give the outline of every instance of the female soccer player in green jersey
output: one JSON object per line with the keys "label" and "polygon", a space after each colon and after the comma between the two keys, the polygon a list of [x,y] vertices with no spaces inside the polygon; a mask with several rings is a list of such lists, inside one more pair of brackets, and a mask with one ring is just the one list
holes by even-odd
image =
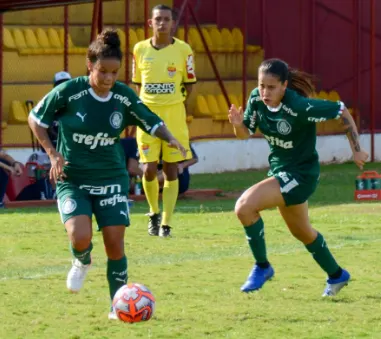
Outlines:
{"label": "female soccer player in green jersey", "polygon": [[358,167],[362,168],[369,155],[360,148],[357,128],[350,114],[342,102],[333,102],[309,98],[315,92],[310,76],[302,72],[290,69],[284,61],[277,59],[264,60],[259,68],[258,87],[251,93],[245,113],[233,105],[229,111],[229,120],[233,126],[235,134],[239,139],[246,139],[259,128],[270,145],[270,167],[269,178],[258,183],[246,190],[238,200],[234,211],[244,227],[249,244],[256,262],[246,282],[241,288],[244,293],[260,289],[266,281],[273,277],[274,271],[267,258],[264,234],[264,224],[259,212],[277,206],[292,235],[303,243],[319,265],[328,274],[327,285],[322,296],[334,296],[349,282],[350,274],[339,266],[328,248],[323,236],[312,227],[309,220],[307,200],[315,190],[318,182],[320,169],[316,149],[316,123],[330,119],[340,119],[346,131],[353,154],[354,161]]}
{"label": "female soccer player in green jersey", "polygon": [[[87,55],[87,64],[90,75],[70,80],[56,87],[42,99],[29,115],[29,124],[33,132],[49,156],[51,163],[50,177],[57,183],[58,208],[69,238],[74,259],[72,267],[67,278],[67,288],[73,292],[79,292],[91,263],[92,237],[92,215],[94,214],[102,234],[107,256],[107,275],[111,300],[115,293],[127,280],[127,260],[124,250],[124,239],[125,227],[130,224],[127,197],[129,186],[123,150],[119,142],[119,136],[128,125],[136,125],[146,132],[167,142],[169,146],[179,150],[185,156],[185,150],[167,129],[160,118],[148,109],[128,86],[116,80],[121,66],[122,56],[119,37],[115,31],[106,28],[89,47]],[[47,133],[47,129],[56,118],[60,124],[56,152]],[[110,320],[115,318],[115,312],[111,311],[109,315]]]}

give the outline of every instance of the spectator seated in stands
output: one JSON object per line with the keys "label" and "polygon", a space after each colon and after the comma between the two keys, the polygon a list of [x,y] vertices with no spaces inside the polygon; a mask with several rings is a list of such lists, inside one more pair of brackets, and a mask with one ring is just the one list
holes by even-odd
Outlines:
{"label": "spectator seated in stands", "polygon": [[0,208],[4,207],[4,199],[10,175],[20,176],[23,172],[22,165],[18,162],[14,160],[11,156],[0,150]]}

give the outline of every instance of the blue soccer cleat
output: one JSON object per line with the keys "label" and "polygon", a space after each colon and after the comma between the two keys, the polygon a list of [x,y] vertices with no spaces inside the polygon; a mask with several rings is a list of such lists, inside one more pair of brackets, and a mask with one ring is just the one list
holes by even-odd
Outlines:
{"label": "blue soccer cleat", "polygon": [[322,296],[324,297],[328,297],[337,295],[341,289],[347,285],[350,279],[350,275],[349,272],[343,269],[342,272],[341,276],[339,278],[335,279],[328,278],[327,281],[327,285]]}
{"label": "blue soccer cleat", "polygon": [[255,265],[254,266],[244,285],[241,287],[241,291],[246,293],[258,290],[263,286],[266,281],[271,279],[274,275],[274,271],[271,265],[267,268],[260,268],[259,266]]}

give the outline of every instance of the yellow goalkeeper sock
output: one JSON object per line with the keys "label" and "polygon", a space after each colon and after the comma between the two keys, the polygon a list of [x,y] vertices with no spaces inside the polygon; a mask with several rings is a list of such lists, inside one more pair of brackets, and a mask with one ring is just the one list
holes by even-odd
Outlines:
{"label": "yellow goalkeeper sock", "polygon": [[177,200],[178,195],[179,185],[178,179],[177,179],[173,181],[169,181],[165,180],[164,182],[163,193],[163,210],[162,225],[170,225],[171,220]]}
{"label": "yellow goalkeeper sock", "polygon": [[159,205],[159,185],[158,180],[156,177],[155,179],[151,181],[147,181],[144,175],[142,181],[142,182],[146,198],[150,207],[150,212],[156,214],[160,212]]}

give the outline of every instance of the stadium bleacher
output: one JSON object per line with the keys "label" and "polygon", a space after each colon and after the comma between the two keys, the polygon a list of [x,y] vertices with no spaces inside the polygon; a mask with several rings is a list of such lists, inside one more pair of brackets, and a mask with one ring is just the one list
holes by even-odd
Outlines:
{"label": "stadium bleacher", "polygon": [[[63,68],[64,39],[63,20],[63,7],[56,7],[29,11],[9,12],[4,15],[3,43],[4,47],[3,62],[3,120],[0,125],[3,130],[3,144],[26,144],[30,143],[27,125],[27,111],[25,105],[25,100],[32,100],[35,104],[51,87],[52,75]],[[197,138],[212,135],[231,135],[232,131],[227,121],[227,103],[216,80],[215,75],[199,33],[195,27],[190,26],[188,40],[195,52],[198,83],[190,98],[188,107],[194,117],[189,125],[191,138]],[[242,61],[243,35],[239,28],[220,28],[215,25],[206,25],[202,27],[202,32],[221,76],[229,96],[229,100],[237,105],[242,105],[242,86],[239,80],[242,74]],[[92,3],[69,6],[70,27],[68,40],[69,54],[69,71],[74,77],[82,75],[86,72],[85,63],[86,47],[90,38]],[[103,14],[105,26],[109,23],[118,29],[123,49],[125,49],[124,12],[124,2],[120,1],[104,2]],[[131,4],[130,17],[132,25],[129,31],[129,47],[130,53],[136,43],[144,39],[143,18],[143,1],[133,0]],[[257,69],[264,56],[261,46],[247,45],[248,55],[247,74],[248,80],[246,98],[249,94],[249,91],[256,86]],[[338,126],[332,121],[319,125],[319,132],[324,133],[337,131]],[[341,98],[336,91],[328,92],[319,91],[317,97],[335,101]],[[176,34],[177,38],[184,39],[184,27],[179,27]],[[125,81],[125,65],[123,65],[120,74],[120,80]],[[171,5],[172,1],[168,0],[155,2]],[[131,56],[127,67],[131,68]]]}

